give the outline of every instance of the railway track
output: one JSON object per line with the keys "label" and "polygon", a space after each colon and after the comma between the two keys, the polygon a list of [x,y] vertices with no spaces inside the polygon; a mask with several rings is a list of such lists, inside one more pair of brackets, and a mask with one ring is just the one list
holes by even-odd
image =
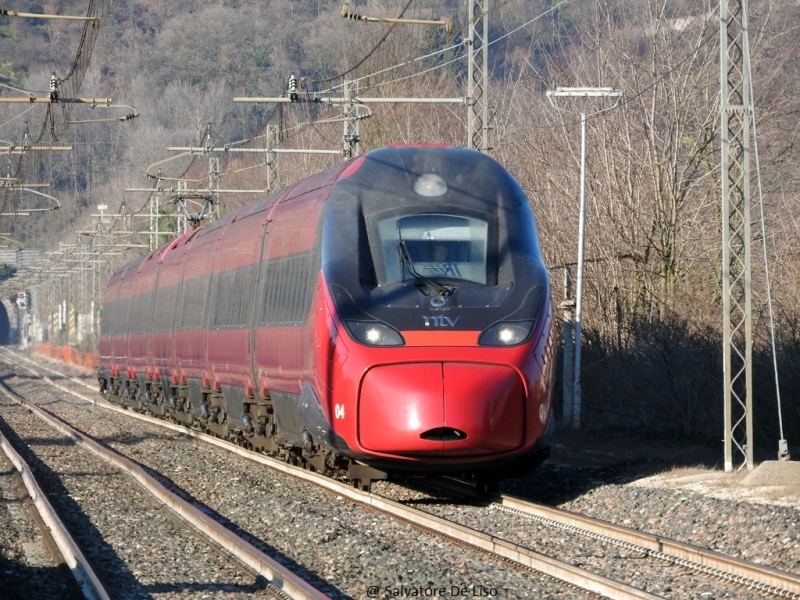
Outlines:
{"label": "railway track", "polygon": [[[435,531],[442,535],[524,567],[531,568],[566,582],[575,589],[587,590],[591,593],[616,598],[651,598],[659,596],[637,588],[629,583],[616,581],[611,577],[598,576],[588,569],[577,568],[572,562],[582,563],[580,558],[567,562],[558,560],[531,549],[528,542],[520,536],[511,541],[496,533],[472,528],[463,523],[471,519],[470,511],[491,511],[513,515],[518,520],[508,526],[519,531],[531,530],[521,523],[535,519],[539,526],[555,527],[579,536],[592,536],[601,547],[610,546],[622,549],[634,562],[641,563],[644,556],[654,560],[658,566],[648,567],[653,571],[663,570],[663,564],[671,565],[672,579],[683,577],[689,572],[721,580],[720,594],[746,593],[748,597],[773,597],[800,598],[800,577],[670,540],[597,521],[593,521],[547,507],[537,507],[523,501],[508,497],[492,498],[488,506],[471,506],[459,517],[450,518],[446,504],[437,505],[429,496],[424,503],[418,498],[403,503],[348,488],[338,483],[269,459],[246,451],[215,438],[209,438],[210,443],[224,447],[248,458],[325,487],[339,495],[379,510],[388,512],[427,531]],[[429,506],[445,506],[438,515],[412,507],[425,503]],[[173,430],[198,438],[208,438],[175,425]],[[390,595],[393,588],[379,589],[379,595]],[[88,395],[84,401],[97,402]],[[540,536],[538,528],[531,537]],[[130,413],[117,407],[111,407],[123,412]],[[642,569],[637,563],[633,570]]]}
{"label": "railway track", "polygon": [[[339,486],[331,491],[274,472],[288,465],[272,462],[277,469],[265,469],[252,461],[265,459],[219,440],[112,405],[102,408],[91,406],[101,397],[94,392],[77,392],[84,397],[76,401],[75,388],[64,394],[51,390],[47,407],[110,445],[126,447],[142,464],[169,476],[172,481],[218,514],[232,526],[250,532],[256,541],[270,545],[330,584],[332,598],[367,598],[375,587],[383,597],[388,589],[402,593],[421,589],[433,581],[451,591],[474,587],[508,597],[530,598],[553,597],[579,598],[596,597],[539,574],[509,570],[490,557],[443,541],[441,537],[413,529],[407,522],[389,518],[348,500],[349,486]],[[50,383],[65,389],[83,384],[55,374]],[[198,462],[207,476],[198,482]],[[44,380],[28,378],[28,385],[40,385]],[[209,444],[196,444],[194,438],[204,437]],[[26,364],[41,374],[41,365]],[[165,428],[172,428],[175,434],[163,433]],[[300,476],[311,474],[300,470]]]}
{"label": "railway track", "polygon": [[[641,531],[577,513],[533,502],[506,494],[476,494],[469,486],[457,481],[443,479],[415,487],[433,490],[433,495],[424,492],[415,498],[406,501],[425,506],[438,505],[446,507],[446,500],[434,501],[437,491],[445,493],[438,498],[447,498],[449,493],[460,499],[478,503],[470,511],[494,511],[502,514],[485,520],[496,523],[498,529],[524,531],[526,522],[537,523],[537,534],[550,528],[550,537],[555,529],[577,539],[581,538],[596,541],[604,548],[617,548],[628,556],[646,558],[690,572],[720,580],[757,597],[800,598],[800,574],[794,573],[747,561],[718,552],[658,535]],[[459,518],[463,521],[471,520],[468,514],[462,514]],[[433,514],[447,515],[448,510],[444,508]],[[517,536],[517,543],[524,543],[523,536]]]}
{"label": "railway track", "polygon": [[[134,488],[122,499],[133,500],[130,504],[138,509],[149,502],[153,510],[160,511],[166,508],[174,515],[173,523],[179,523],[194,536],[192,543],[202,540],[209,542],[219,559],[252,580],[251,584],[239,589],[244,592],[262,591],[273,597],[320,600],[328,597],[281,564],[212,518],[194,503],[188,501],[177,491],[172,490],[136,462],[100,443],[49,412],[30,402],[3,384],[0,388],[0,394],[31,413],[57,433],[52,444],[69,446],[71,450],[83,454],[80,458],[70,457],[69,461],[91,462],[97,458],[108,464],[99,467],[104,471],[99,477],[109,477],[108,465],[139,484],[139,488]],[[43,507],[44,520],[53,533],[65,558],[87,598],[100,599],[119,596],[109,594],[55,512],[38,487],[31,492],[37,504]],[[2,446],[31,481],[30,468],[26,466],[4,437]],[[237,584],[221,584],[225,591],[236,590]],[[19,424],[20,419],[12,416],[8,421]],[[71,488],[67,493],[74,499],[76,495]],[[206,589],[199,596],[208,597]],[[95,456],[88,459],[86,450]],[[137,515],[131,514],[129,518],[136,519]]]}
{"label": "railway track", "polygon": [[500,495],[487,498],[492,502],[491,507],[517,514],[531,520],[582,536],[599,540],[635,553],[648,556],[667,564],[673,564],[695,572],[702,573],[768,596],[800,599],[800,575],[768,567],[674,540],[567,511],[529,502],[512,496]]}
{"label": "railway track", "polygon": [[[72,537],[60,519],[38,484],[29,465],[16,451],[0,431],[0,469],[0,496],[6,500],[0,515],[0,529],[7,538],[0,543],[3,553],[2,570],[9,574],[6,566],[13,555],[26,565],[20,575],[10,581],[6,580],[6,589],[28,588],[26,596],[34,598],[51,597],[104,599],[109,597]],[[34,575],[36,582],[34,586],[30,585]]]}

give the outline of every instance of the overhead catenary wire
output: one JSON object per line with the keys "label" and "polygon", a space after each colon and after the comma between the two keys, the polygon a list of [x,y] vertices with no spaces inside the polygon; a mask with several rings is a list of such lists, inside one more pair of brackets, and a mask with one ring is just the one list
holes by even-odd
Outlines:
{"label": "overhead catenary wire", "polygon": [[[352,81],[357,83],[403,67],[413,63],[432,58],[436,56],[464,46],[463,41],[455,44],[392,66],[363,76]],[[457,62],[464,59],[464,54],[453,59],[405,77],[395,79],[385,82],[375,84],[371,87],[377,88],[417,77]],[[488,47],[541,19],[571,0],[562,0],[560,2],[513,30],[487,43]],[[489,14],[515,0],[508,0],[484,13]],[[343,84],[327,88],[323,93],[342,88]],[[461,29],[476,19],[472,19],[460,26]],[[336,80],[333,78],[325,81]]]}
{"label": "overhead catenary wire", "polygon": [[32,90],[21,88],[19,88],[0,82],[0,87],[8,89],[17,92],[27,94],[44,94],[48,92],[37,90]]}
{"label": "overhead catenary wire", "polygon": [[[385,41],[398,24],[394,22],[374,47],[368,52],[366,56],[359,61],[353,66],[347,69],[346,71],[328,79],[313,81],[314,84],[325,83],[341,79],[355,70],[370,58]],[[401,18],[405,12],[414,0],[408,0],[408,2],[400,13]],[[346,7],[350,0],[346,0],[343,9]]]}
{"label": "overhead catenary wire", "polygon": [[[297,124],[293,127],[286,130],[287,131],[294,129],[300,129],[306,126],[310,126],[314,131],[318,135],[330,145],[335,145],[335,143],[322,133],[316,125],[316,120],[313,119],[311,113],[311,104],[307,102],[304,103],[302,108],[303,112],[303,116],[311,125]],[[312,96],[304,80],[302,80],[303,93],[307,101],[312,98]]]}
{"label": "overhead catenary wire", "polygon": [[[680,73],[684,65],[695,57],[696,53],[710,42],[716,40],[715,35],[706,35],[697,46],[689,51],[681,60],[658,76],[654,78],[652,82],[636,93],[630,94],[626,93],[625,97],[620,102],[619,106],[624,106],[631,103],[658,85],[676,72]],[[563,123],[570,124],[580,123],[579,119],[572,121],[562,121],[540,125],[533,125],[522,127],[515,127],[508,131],[524,131],[555,128],[553,127],[560,127]],[[564,0],[561,4],[568,2],[570,0]],[[525,24],[529,25],[532,21]],[[518,28],[513,31],[520,30]]]}
{"label": "overhead catenary wire", "polygon": [[36,105],[32,105],[27,109],[25,110],[3,123],[0,123],[0,128],[8,125],[14,121],[20,118],[32,110],[36,109]]}
{"label": "overhead catenary wire", "polygon": [[[709,43],[714,37],[709,35],[704,37],[701,42],[677,63],[672,67],[653,80],[651,84],[634,94],[628,94],[619,104],[623,105],[630,103],[653,88],[674,73],[680,71],[684,64],[693,59],[697,51]],[[406,66],[410,64],[432,58],[463,46],[462,42],[458,43],[363,76],[349,82],[358,83]],[[512,30],[486,43],[488,47],[527,27],[570,2],[570,0],[562,0],[540,14]],[[453,59],[401,78],[374,84],[369,87],[378,88],[418,77],[463,60],[464,54]],[[550,129],[556,127],[561,127],[564,123],[560,121],[541,125],[527,126],[523,128],[514,128],[515,131],[540,129]],[[330,79],[314,81],[311,83],[323,83],[336,80],[351,72],[365,61],[361,61],[356,67]],[[465,26],[475,19],[470,19],[465,23],[454,26],[454,33],[448,36],[452,39]],[[508,0],[490,9],[486,12],[493,12],[509,4],[515,0]],[[344,83],[326,89],[319,93],[328,93],[344,87]],[[580,122],[576,118],[575,123]]]}
{"label": "overhead catenary wire", "polygon": [[[81,18],[84,22],[83,32],[71,66],[66,76],[59,79],[53,74],[48,92],[50,96],[38,135],[31,140],[27,138],[27,125],[26,129],[26,139],[21,146],[28,148],[45,145],[41,143],[49,131],[52,140],[56,141],[68,130],[71,123],[70,116],[74,102],[57,102],[58,94],[64,98],[78,98],[78,92],[88,68],[94,45],[99,32],[100,23],[106,18],[119,2],[119,0],[104,2],[97,9],[95,0],[89,0],[85,18]],[[19,203],[19,193],[12,190],[6,190],[0,203],[0,213],[14,213]],[[22,180],[26,169],[27,157],[22,153],[17,163],[14,176]],[[61,118],[57,119],[54,104],[61,104]],[[64,18],[58,15],[42,15],[41,18]],[[23,91],[3,83],[5,88],[17,91]],[[128,120],[139,115],[135,114],[128,115]],[[29,109],[21,114],[27,113]]]}
{"label": "overhead catenary wire", "polygon": [[[373,48],[357,64],[336,76],[322,80],[313,81],[312,83],[326,83],[341,79],[362,65],[386,40],[397,24],[395,23],[389,28],[385,34]],[[429,58],[463,45],[464,43],[460,42],[447,48],[433,52],[424,57],[420,57],[403,62],[383,70],[367,75],[355,80],[357,82],[374,76],[412,63],[425,58]],[[460,23],[452,29],[452,31],[446,39],[452,39],[457,35],[459,31],[473,22],[476,18],[467,20],[464,24]],[[516,0],[507,0],[486,12],[488,14]],[[344,83],[327,89],[323,93],[335,90],[344,87]],[[402,16],[411,4],[411,0],[401,12],[400,16]],[[566,2],[570,0],[562,0]]]}

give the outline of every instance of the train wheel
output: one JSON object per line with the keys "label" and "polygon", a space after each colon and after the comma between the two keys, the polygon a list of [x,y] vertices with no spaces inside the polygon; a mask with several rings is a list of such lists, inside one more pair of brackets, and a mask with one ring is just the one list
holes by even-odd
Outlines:
{"label": "train wheel", "polygon": [[338,455],[334,452],[330,450],[325,452],[324,461],[324,474],[332,477],[336,475],[338,471],[343,471],[342,467],[338,459]]}

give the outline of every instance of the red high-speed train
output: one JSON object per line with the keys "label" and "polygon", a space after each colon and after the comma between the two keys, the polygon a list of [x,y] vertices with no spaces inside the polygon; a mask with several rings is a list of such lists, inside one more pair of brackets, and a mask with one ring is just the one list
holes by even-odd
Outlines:
{"label": "red high-speed train", "polygon": [[493,159],[470,149],[441,146],[398,146],[376,150],[308,178],[181,237],[116,271],[108,285],[102,323],[99,378],[101,390],[113,400],[211,431],[322,472],[349,477],[359,486],[393,471],[424,473],[456,471],[496,477],[538,464],[546,457],[554,370],[553,314],[548,278],[529,201],[515,179]]}

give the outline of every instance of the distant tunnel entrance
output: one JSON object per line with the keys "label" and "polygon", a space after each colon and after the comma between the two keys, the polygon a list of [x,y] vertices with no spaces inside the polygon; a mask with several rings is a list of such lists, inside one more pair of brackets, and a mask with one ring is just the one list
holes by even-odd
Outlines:
{"label": "distant tunnel entrance", "polygon": [[1,301],[0,303],[0,345],[8,345],[11,340],[11,330],[9,316],[5,306]]}

